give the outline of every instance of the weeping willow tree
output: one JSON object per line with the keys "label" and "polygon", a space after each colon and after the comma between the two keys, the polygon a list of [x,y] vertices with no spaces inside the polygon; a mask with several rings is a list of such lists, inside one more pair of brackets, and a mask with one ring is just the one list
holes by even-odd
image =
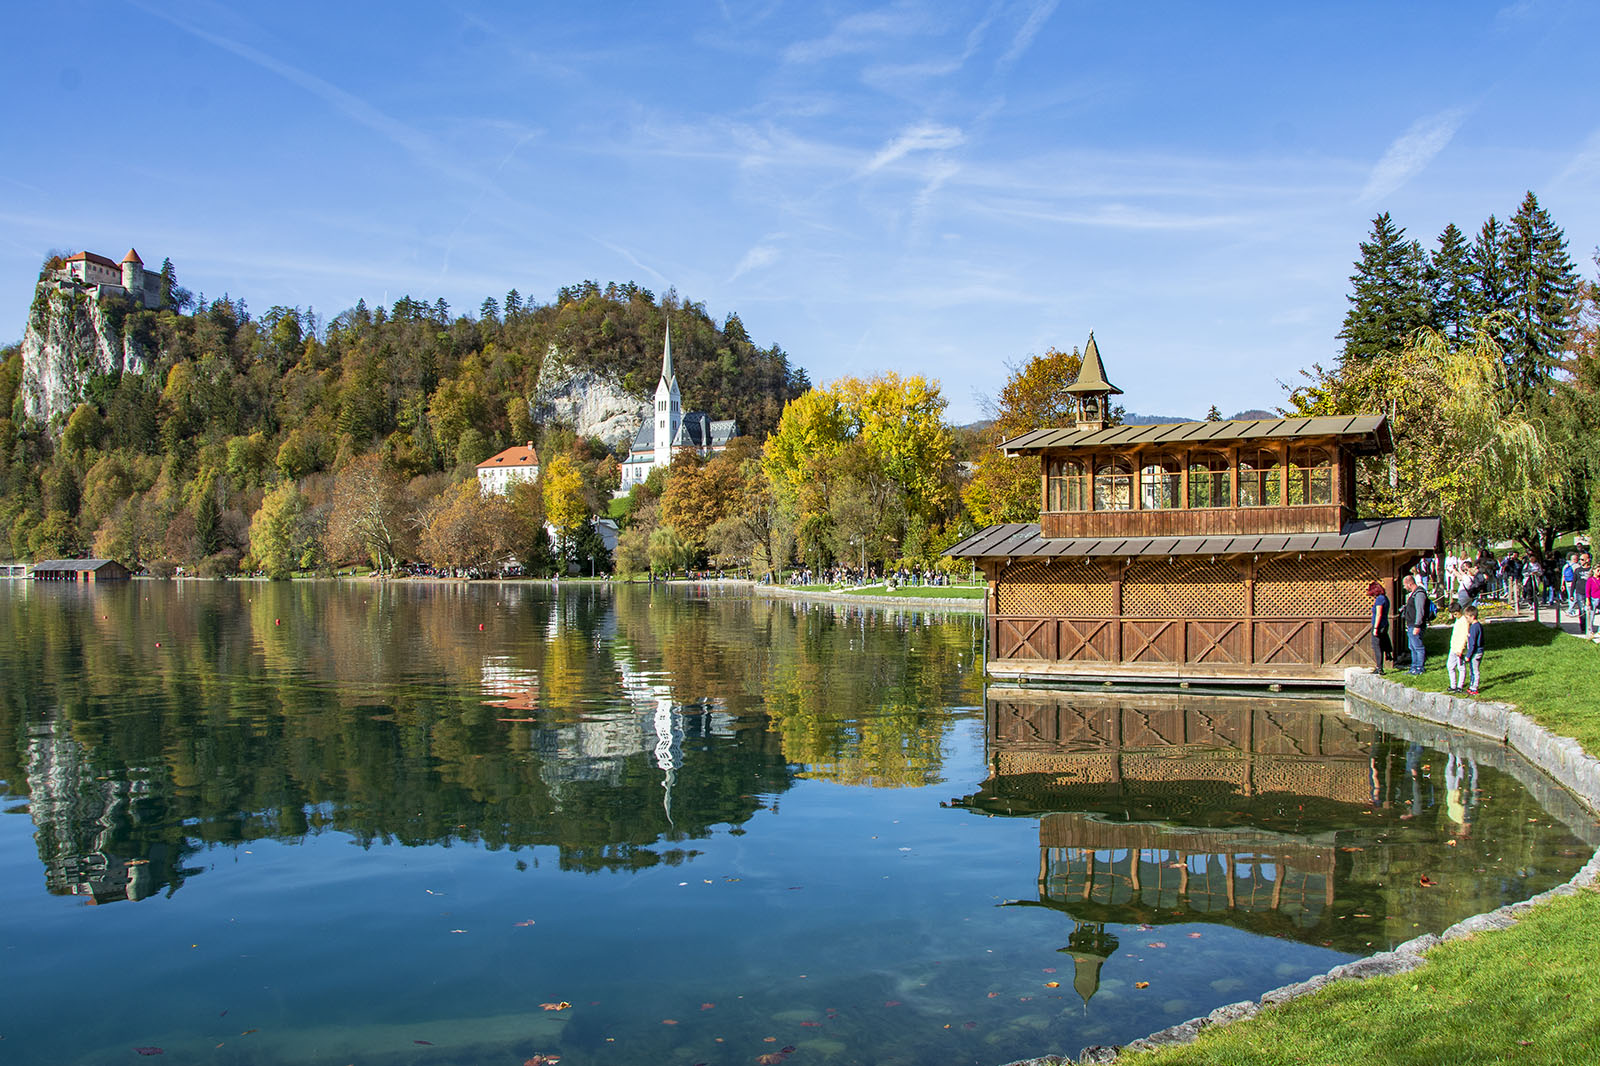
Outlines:
{"label": "weeping willow tree", "polygon": [[1447,540],[1455,542],[1513,539],[1542,559],[1550,555],[1569,496],[1583,490],[1582,466],[1567,397],[1572,389],[1561,382],[1530,399],[1510,387],[1502,351],[1485,329],[1456,346],[1433,330],[1419,330],[1401,350],[1378,358],[1348,361],[1331,372],[1315,366],[1306,384],[1291,393],[1289,409],[1295,415],[1386,414],[1397,444],[1395,455],[1364,461],[1358,472],[1358,496],[1365,514],[1440,515]]}

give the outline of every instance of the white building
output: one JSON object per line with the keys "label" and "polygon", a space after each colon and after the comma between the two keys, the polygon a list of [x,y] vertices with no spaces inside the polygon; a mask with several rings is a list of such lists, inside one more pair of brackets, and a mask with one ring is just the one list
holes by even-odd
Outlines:
{"label": "white building", "polygon": [[145,271],[138,253],[132,247],[119,264],[95,253],[84,251],[68,256],[53,274],[58,285],[71,284],[94,289],[96,297],[125,294],[146,308],[159,308],[161,303],[161,274]]}
{"label": "white building", "polygon": [[665,341],[662,372],[650,413],[644,418],[625,462],[621,464],[621,485],[618,495],[626,494],[634,485],[644,482],[654,468],[670,466],[675,450],[686,447],[694,448],[699,455],[708,456],[725,449],[732,438],[739,434],[736,420],[713,420],[710,415],[700,412],[682,413],[680,392],[673,367],[669,321]]}
{"label": "white building", "polygon": [[532,441],[525,444],[507,448],[479,464],[476,469],[481,492],[509,495],[514,484],[519,481],[537,481],[539,470],[539,460]]}

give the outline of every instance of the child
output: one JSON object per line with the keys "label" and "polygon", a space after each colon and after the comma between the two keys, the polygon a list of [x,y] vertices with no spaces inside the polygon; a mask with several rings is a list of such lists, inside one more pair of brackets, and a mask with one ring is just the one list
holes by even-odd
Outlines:
{"label": "child", "polygon": [[1480,669],[1484,651],[1484,636],[1483,625],[1479,622],[1477,608],[1470,606],[1464,611],[1465,619],[1469,621],[1466,644],[1462,654],[1464,661],[1470,664],[1471,680],[1470,694],[1477,695],[1479,691]]}
{"label": "child", "polygon": [[[1453,606],[1451,610],[1452,624],[1447,665],[1449,692],[1460,692],[1466,683],[1467,663],[1464,654],[1467,647],[1471,624],[1461,608]],[[1469,606],[1466,610],[1476,613],[1476,609]]]}

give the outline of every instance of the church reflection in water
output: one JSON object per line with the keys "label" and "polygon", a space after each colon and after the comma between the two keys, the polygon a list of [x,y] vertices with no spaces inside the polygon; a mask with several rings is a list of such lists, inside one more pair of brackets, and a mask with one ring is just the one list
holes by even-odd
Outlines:
{"label": "church reflection in water", "polygon": [[[990,688],[987,703],[988,776],[977,793],[957,803],[992,814],[1039,818],[1038,900],[1012,903],[1064,911],[1074,924],[1063,951],[1075,962],[1074,987],[1086,1003],[1098,988],[1100,968],[1119,946],[1117,927],[1209,922],[1331,945],[1329,938],[1352,941],[1328,928],[1339,888],[1340,850],[1359,850],[1345,839],[1364,813],[1382,823],[1390,738],[1341,715],[1342,702],[1333,699],[1062,692]],[[1339,922],[1342,933],[1371,937],[1370,922]],[[1352,906],[1366,920],[1375,914]]]}

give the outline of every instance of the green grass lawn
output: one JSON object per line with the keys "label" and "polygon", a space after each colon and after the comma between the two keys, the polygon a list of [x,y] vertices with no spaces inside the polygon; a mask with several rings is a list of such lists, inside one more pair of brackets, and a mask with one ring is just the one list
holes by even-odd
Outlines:
{"label": "green grass lawn", "polygon": [[986,591],[986,586],[907,586],[894,589],[888,589],[882,586],[870,586],[862,589],[845,589],[841,591],[851,594],[923,599],[963,599],[982,600]]}
{"label": "green grass lawn", "polygon": [[[1426,968],[1398,976],[1337,984],[1241,1023],[1206,1031],[1195,1044],[1127,1057],[1139,1066],[1322,1064],[1559,1064],[1600,1062],[1600,998],[1591,985],[1600,951],[1600,893],[1588,890],[1530,912],[1514,927],[1452,942],[1430,951]],[[1600,647],[1534,622],[1503,622],[1488,626],[1480,698],[1512,703],[1554,733],[1577,738],[1592,754],[1600,749]],[[1391,670],[1389,678],[1430,692],[1446,689],[1447,626],[1427,632],[1428,666],[1420,678]]]}
{"label": "green grass lawn", "polygon": [[[1482,667],[1479,698],[1510,703],[1556,734],[1577,739],[1591,754],[1600,751],[1600,646],[1532,621],[1500,622],[1485,626],[1486,649]],[[1421,690],[1439,692],[1449,687],[1446,665],[1450,631],[1448,625],[1431,627],[1424,637],[1428,656],[1424,675],[1410,677],[1403,668],[1389,671],[1386,677]]]}

